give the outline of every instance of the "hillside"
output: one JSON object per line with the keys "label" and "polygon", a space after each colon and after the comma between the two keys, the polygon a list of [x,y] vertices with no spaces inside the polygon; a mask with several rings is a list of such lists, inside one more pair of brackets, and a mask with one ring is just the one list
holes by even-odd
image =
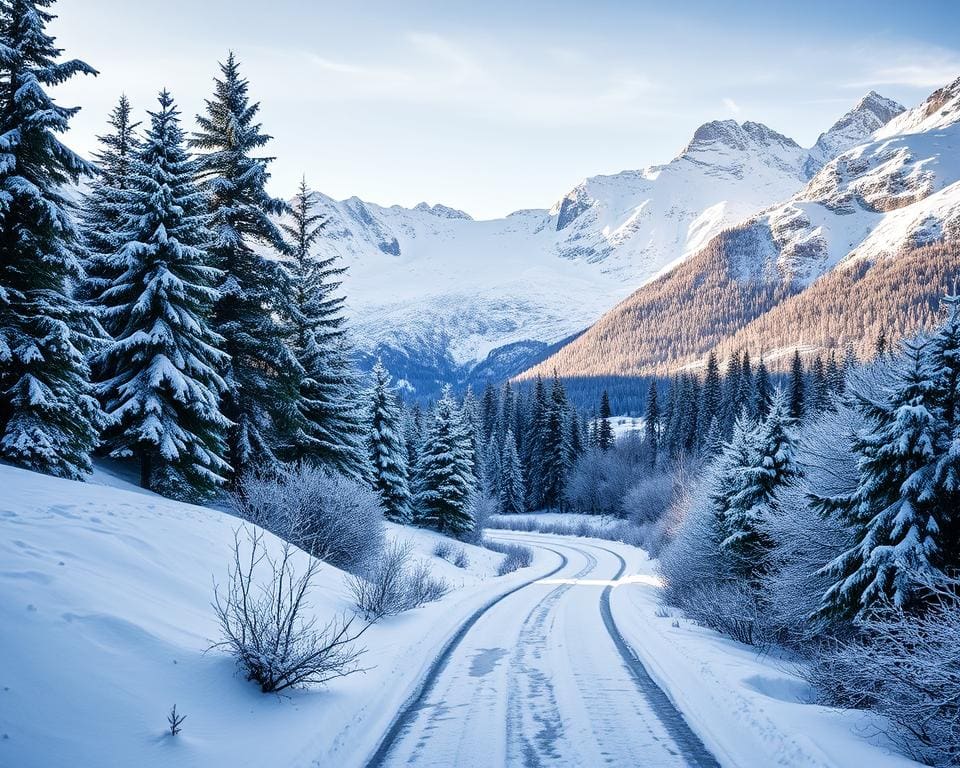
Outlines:
{"label": "hillside", "polygon": [[[223,512],[173,501],[127,486],[122,480],[102,477],[116,487],[57,479],[0,464],[0,563],[0,617],[5,662],[0,677],[0,765],[21,768],[52,768],[62,766],[147,766],[360,765],[407,697],[421,672],[461,621],[492,595],[530,577],[530,568],[498,579],[492,576],[503,556],[464,543],[471,564],[464,571],[432,555],[438,533],[389,525],[388,536],[411,541],[415,554],[456,588],[445,599],[374,626],[363,637],[365,673],[284,696],[265,695],[239,675],[231,658],[219,650],[207,650],[220,634],[211,605],[213,582],[225,580],[238,520]],[[310,612],[322,624],[352,607],[340,570],[323,564],[310,596]],[[187,718],[176,740],[165,735],[167,714],[174,703]],[[265,533],[267,550],[276,556],[280,541]],[[302,569],[306,555],[297,551],[296,566]]]}
{"label": "hillside", "polygon": [[340,255],[349,269],[344,285],[360,352],[369,359],[379,354],[401,383],[417,395],[433,395],[443,381],[464,381],[515,374],[553,351],[548,347],[584,329],[637,286],[702,247],[720,231],[796,193],[826,160],[863,139],[903,108],[871,92],[807,149],[761,123],[726,120],[703,124],[674,160],[662,165],[586,179],[562,196],[552,208],[519,211],[503,219],[476,221],[464,213],[444,206],[383,207],[354,198],[340,201],[322,197],[321,211],[328,219],[321,248]]}
{"label": "hillside", "polygon": [[893,337],[910,334],[931,321],[940,295],[954,285],[960,256],[960,86],[959,79],[877,131],[871,139],[827,162],[797,195],[721,233],[681,265],[637,290],[578,338],[526,374],[558,372],[566,376],[643,375],[663,373],[697,362],[714,346],[724,353],[743,348],[773,356],[796,347],[808,349],[851,346],[866,356],[881,329]]}

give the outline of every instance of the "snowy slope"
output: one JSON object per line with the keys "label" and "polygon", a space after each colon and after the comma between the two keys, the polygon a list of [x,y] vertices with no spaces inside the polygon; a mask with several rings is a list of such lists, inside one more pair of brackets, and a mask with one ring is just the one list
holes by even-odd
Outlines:
{"label": "snowy slope", "polygon": [[[828,289],[820,278],[831,278],[830,286],[843,284],[837,277],[865,273],[871,266],[925,246],[953,245],[960,241],[960,83],[959,79],[935,92],[922,104],[897,116],[855,146],[827,161],[802,188],[785,200],[729,228],[657,281],[644,286],[601,318],[591,329],[531,370],[569,376],[662,373],[699,361],[713,347],[725,354],[738,347],[773,358],[798,346],[813,351],[818,344],[863,346],[880,327],[914,333],[927,305],[936,306],[938,295],[950,285],[951,267],[939,253],[930,252],[927,293],[913,289],[891,271],[891,282],[876,285],[870,315],[847,324],[843,339],[829,333],[817,319],[822,309],[815,305],[825,297],[810,288]],[[897,106],[871,93],[858,105],[870,114],[847,115],[833,128],[834,135],[819,138],[818,147],[835,147],[897,111]],[[908,328],[897,314],[906,311],[915,324]],[[789,302],[793,321],[777,312]],[[822,325],[818,334],[809,333],[815,325]]]}
{"label": "snowy slope", "polygon": [[585,179],[548,210],[523,210],[498,220],[474,221],[466,214],[443,206],[383,207],[354,198],[339,201],[323,197],[322,208],[328,219],[323,248],[341,255],[349,270],[345,283],[354,328],[364,353],[384,353],[394,374],[423,392],[445,379],[463,379],[473,366],[495,350],[516,342],[531,342],[529,356],[589,325],[611,306],[668,265],[697,250],[721,230],[795,194],[827,157],[859,142],[900,108],[894,103],[870,93],[809,149],[759,123],[715,120],[700,127],[680,154],[668,164]]}
{"label": "snowy slope", "polygon": [[[411,540],[416,554],[457,588],[441,601],[376,625],[364,636],[366,673],[335,681],[326,688],[292,692],[288,697],[265,695],[237,674],[230,658],[207,649],[219,634],[210,604],[213,579],[224,579],[237,520],[223,513],[124,488],[121,478],[103,476],[113,487],[59,480],[0,464],[0,656],[0,766],[13,768],[196,767],[358,765],[372,748],[429,663],[462,621],[493,595],[534,577],[540,564],[499,578],[492,575],[503,556],[464,544],[471,565],[464,571],[431,555],[438,534],[390,525],[388,536]],[[324,565],[311,596],[311,606],[321,623],[350,606],[340,570]],[[165,736],[166,714],[173,704],[188,718],[176,739]],[[267,534],[266,543],[275,552],[279,541]]]}
{"label": "snowy slope", "polygon": [[931,95],[923,104],[899,116],[877,132],[873,140],[840,154],[815,175],[808,185],[788,202],[772,209],[752,223],[757,228],[769,228],[780,254],[779,260],[785,272],[808,283],[842,261],[846,264],[893,255],[907,247],[960,237],[960,79]]}

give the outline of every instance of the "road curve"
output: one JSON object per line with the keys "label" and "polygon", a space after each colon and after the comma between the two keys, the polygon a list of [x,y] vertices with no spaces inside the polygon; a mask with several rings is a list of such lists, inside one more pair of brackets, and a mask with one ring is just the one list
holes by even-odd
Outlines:
{"label": "road curve", "polygon": [[553,573],[521,586],[483,607],[467,621],[429,670],[417,694],[404,706],[368,766],[455,766],[459,768],[567,766],[699,766],[713,768],[718,765],[662,691],[652,681],[617,629],[608,605],[612,581],[624,575],[625,563],[617,553],[596,544],[578,539],[495,532],[493,536],[548,550],[561,560]]}

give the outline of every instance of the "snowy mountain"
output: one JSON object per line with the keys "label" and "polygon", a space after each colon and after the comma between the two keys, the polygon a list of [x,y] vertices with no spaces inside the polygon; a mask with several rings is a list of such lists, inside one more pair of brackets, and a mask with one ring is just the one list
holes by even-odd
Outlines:
{"label": "snowy mountain", "polygon": [[499,220],[475,221],[463,212],[443,206],[384,207],[353,198],[341,201],[323,197],[321,207],[328,219],[324,248],[341,256],[349,269],[345,285],[355,332],[365,356],[380,356],[397,377],[423,396],[433,395],[444,381],[465,381],[516,373],[552,351],[548,348],[592,324],[605,310],[661,271],[701,248],[720,231],[794,195],[829,155],[864,140],[884,119],[903,109],[871,92],[808,149],[758,122],[713,121],[700,127],[677,157],[663,165],[585,179],[550,208],[519,211]]}
{"label": "snowy mountain", "polygon": [[[675,270],[644,286],[536,370],[543,372],[556,368],[565,375],[629,375],[662,373],[700,361],[711,348],[726,353],[743,347],[773,358],[796,347],[807,350],[853,345],[860,354],[868,354],[878,333],[900,337],[932,322],[941,293],[951,287],[960,270],[960,79],[930,95],[923,104],[890,120],[865,141],[826,162],[798,193],[722,232]],[[860,103],[861,117],[845,116],[816,146],[837,146],[831,142],[856,134],[853,123],[868,128],[897,109],[872,93]]]}

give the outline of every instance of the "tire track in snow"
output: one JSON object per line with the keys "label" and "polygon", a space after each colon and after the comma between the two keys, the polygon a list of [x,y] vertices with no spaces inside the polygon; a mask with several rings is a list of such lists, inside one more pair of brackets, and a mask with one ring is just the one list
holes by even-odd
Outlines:
{"label": "tire track in snow", "polygon": [[[544,629],[547,618],[563,595],[571,588],[573,584],[562,584],[555,588],[530,610],[521,627],[520,641],[514,650],[512,662],[522,672],[522,676],[511,676],[507,697],[507,756],[514,759],[511,764],[522,765],[526,768],[538,768],[543,765],[542,759],[555,764],[561,756],[555,748],[563,733],[563,721],[552,681],[547,673],[538,667],[537,662],[541,660],[547,644]],[[598,564],[598,559],[589,553],[567,545],[556,545],[562,548],[566,546],[586,559],[586,565],[570,578],[577,579],[589,574]],[[528,719],[537,730],[532,734],[523,730]]]}
{"label": "tire track in snow", "polygon": [[451,637],[430,666],[412,695],[403,706],[373,753],[366,763],[367,768],[377,768],[384,764],[394,745],[414,720],[423,702],[432,690],[437,680],[447,665],[454,652],[469,631],[483,615],[506,598],[542,579],[548,578],[560,572],[569,562],[566,556],[550,547],[537,545],[561,558],[560,564],[551,571],[524,582],[490,601],[478,609],[463,623],[458,631]]}
{"label": "tire track in snow", "polygon": [[[716,759],[709,751],[665,692],[651,677],[642,662],[620,632],[613,617],[609,601],[613,585],[608,585],[601,591],[600,610],[604,624],[638,689],[644,695],[690,765],[705,768],[721,768]],[[583,546],[591,547],[614,556],[621,564],[612,581],[620,579],[626,571],[626,562],[620,554],[605,547],[587,542],[577,542]]]}

